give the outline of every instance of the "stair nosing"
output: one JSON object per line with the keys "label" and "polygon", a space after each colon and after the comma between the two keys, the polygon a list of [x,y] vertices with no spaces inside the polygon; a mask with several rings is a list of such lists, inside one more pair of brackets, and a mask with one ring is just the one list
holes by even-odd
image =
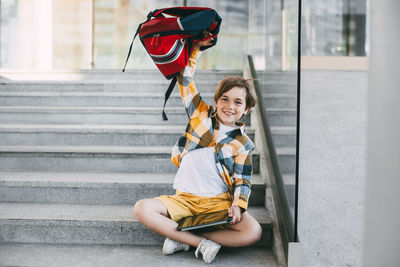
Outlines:
{"label": "stair nosing", "polygon": [[[27,145],[25,146],[0,146],[0,153],[53,153],[58,154],[58,153],[97,154],[140,154],[149,155],[156,154],[165,156],[166,154],[170,155],[172,150],[172,146],[81,146],[77,145],[55,146],[41,146]],[[253,154],[254,156],[258,156],[259,154],[256,150]]]}
{"label": "stair nosing", "polygon": [[272,126],[270,127],[271,131],[282,132],[291,132],[296,131],[296,126]]}
{"label": "stair nosing", "polygon": [[288,156],[296,155],[296,147],[279,147],[275,149],[277,150],[276,151],[278,156],[281,155],[290,155]]}
{"label": "stair nosing", "polygon": [[268,112],[285,112],[290,113],[288,112],[293,112],[293,113],[297,111],[297,109],[293,108],[266,108],[264,109]]}
{"label": "stair nosing", "polygon": [[261,97],[270,98],[297,98],[297,95],[293,93],[265,93],[261,95],[263,96]]}
{"label": "stair nosing", "polygon": [[171,153],[172,147],[170,146],[82,146],[76,145],[54,146],[28,146],[0,146],[0,153],[13,152],[20,153],[18,152],[25,153],[81,153],[107,153],[130,154],[136,154],[134,153],[143,154],[162,154]]}
{"label": "stair nosing", "polygon": [[[186,125],[164,125],[142,124],[138,124],[134,125],[130,124],[0,124],[0,133],[29,133],[38,132],[42,133],[46,132],[57,133],[133,133],[131,134],[140,133],[166,133],[179,135],[183,133]],[[249,126],[245,128],[246,134],[254,134],[254,129]]]}
{"label": "stair nosing", "polygon": [[[22,80],[14,81],[16,80],[4,81],[0,81],[0,85],[38,85],[42,84],[47,85],[94,85],[141,85],[145,84],[148,85],[167,85],[171,82],[167,79],[163,79],[161,76],[155,80],[132,79],[116,80],[101,80],[97,79],[93,80]],[[195,83],[205,85],[219,83],[216,81],[200,80]]]}
{"label": "stair nosing", "polygon": [[[111,111],[118,112],[126,112],[130,111],[143,113],[143,111],[155,111],[159,112],[162,111],[162,107],[98,107],[94,106],[92,107],[70,106],[2,106],[0,108],[0,112],[15,112],[22,111],[26,112],[41,111],[70,111],[89,112],[87,111],[94,112],[106,112],[104,111],[111,112]],[[165,107],[165,111],[180,111],[185,113],[184,107]]]}
{"label": "stair nosing", "polygon": [[[133,216],[133,205],[110,205],[88,204],[59,204],[37,203],[30,203],[0,202],[0,224],[6,223],[11,221],[26,222],[40,222],[46,224],[50,224],[54,222],[70,224],[71,223],[81,223],[86,224],[102,222],[103,223],[119,223],[123,222],[139,224],[138,220]],[[258,207],[250,206],[248,209],[250,214],[254,214],[254,216],[261,224],[273,224],[270,215],[264,207]]]}
{"label": "stair nosing", "polygon": [[[159,174],[161,173],[105,173],[65,172],[8,172],[0,171],[0,187],[72,187],[82,187],[86,188],[101,187],[120,187],[147,184],[169,184],[172,189],[172,186],[175,174],[171,173]],[[265,185],[260,174],[253,174],[251,180],[252,185],[258,186],[261,185]]]}
{"label": "stair nosing", "polygon": [[[34,91],[35,92],[29,91],[7,91],[3,90],[5,91],[0,91],[0,96],[3,97],[143,97],[160,98],[160,97],[164,98],[165,94],[162,92],[66,92],[62,91],[58,92]],[[214,93],[210,92],[201,93],[202,97],[205,97],[209,98],[214,96]],[[177,93],[172,93],[170,97],[177,97],[175,98],[182,97]]]}

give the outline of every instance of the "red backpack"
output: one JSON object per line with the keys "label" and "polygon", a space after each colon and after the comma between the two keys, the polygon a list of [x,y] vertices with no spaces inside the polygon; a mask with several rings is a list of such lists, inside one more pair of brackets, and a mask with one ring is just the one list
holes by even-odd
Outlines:
{"label": "red backpack", "polygon": [[199,49],[204,50],[215,45],[220,26],[222,20],[216,11],[210,8],[200,7],[174,7],[172,8],[156,9],[148,14],[147,20],[139,25],[130,46],[128,54],[123,71],[124,73],[131,52],[134,40],[138,34],[141,41],[150,56],[163,75],[168,79],[172,80],[165,94],[165,100],[162,115],[165,121],[167,117],[164,110],[167,101],[176,83],[176,75],[186,66],[195,42],[204,39],[203,31],[208,30],[213,35],[214,39],[209,47],[202,47]]}

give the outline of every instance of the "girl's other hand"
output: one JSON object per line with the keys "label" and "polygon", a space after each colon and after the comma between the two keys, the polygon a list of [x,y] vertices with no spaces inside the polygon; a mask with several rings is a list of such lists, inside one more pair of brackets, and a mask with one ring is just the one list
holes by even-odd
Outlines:
{"label": "girl's other hand", "polygon": [[239,206],[235,205],[236,206],[233,206],[228,209],[228,213],[229,217],[233,217],[232,218],[231,224],[239,223],[241,220],[241,214],[242,216],[241,208]]}

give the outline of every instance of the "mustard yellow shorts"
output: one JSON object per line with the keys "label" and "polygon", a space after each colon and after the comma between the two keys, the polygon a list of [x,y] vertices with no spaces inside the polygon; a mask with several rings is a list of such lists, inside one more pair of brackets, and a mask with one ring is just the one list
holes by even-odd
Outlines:
{"label": "mustard yellow shorts", "polygon": [[177,190],[175,195],[162,195],[156,198],[161,201],[165,205],[172,220],[177,221],[184,217],[207,213],[215,212],[228,209],[231,207],[231,203],[230,197],[228,192],[220,194],[214,197],[197,196],[189,193],[181,192]]}

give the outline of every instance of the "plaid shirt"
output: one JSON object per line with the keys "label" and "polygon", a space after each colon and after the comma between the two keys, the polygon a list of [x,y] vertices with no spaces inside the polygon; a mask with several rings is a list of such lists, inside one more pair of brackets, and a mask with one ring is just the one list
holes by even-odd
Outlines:
{"label": "plaid shirt", "polygon": [[254,144],[244,132],[244,124],[240,122],[236,123],[237,127],[233,130],[227,133],[227,137],[217,142],[219,127],[219,122],[216,118],[216,113],[213,106],[208,106],[201,98],[192,79],[195,69],[196,61],[201,53],[199,50],[194,50],[190,58],[187,66],[178,76],[178,82],[181,95],[186,111],[189,117],[189,121],[184,134],[179,139],[173,148],[171,159],[174,164],[179,167],[182,159],[188,152],[198,148],[215,147],[215,156],[217,169],[221,177],[228,187],[232,200],[232,206],[237,205],[246,211],[248,204],[248,199],[250,194],[252,167],[252,153],[254,149]]}

